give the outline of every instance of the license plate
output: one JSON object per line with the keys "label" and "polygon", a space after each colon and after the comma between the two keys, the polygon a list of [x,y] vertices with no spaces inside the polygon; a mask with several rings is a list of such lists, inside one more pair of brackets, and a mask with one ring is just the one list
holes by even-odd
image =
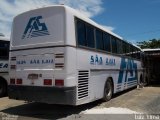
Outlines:
{"label": "license plate", "polygon": [[34,80],[37,79],[38,79],[38,74],[29,74],[28,76],[28,80],[29,79],[33,80],[34,78]]}

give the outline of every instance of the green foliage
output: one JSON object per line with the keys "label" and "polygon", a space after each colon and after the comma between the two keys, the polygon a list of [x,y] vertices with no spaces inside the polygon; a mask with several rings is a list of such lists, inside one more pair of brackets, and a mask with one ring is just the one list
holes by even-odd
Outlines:
{"label": "green foliage", "polygon": [[139,44],[137,44],[140,48],[144,49],[145,48],[160,48],[160,39],[152,39],[152,40],[140,42],[136,42]]}

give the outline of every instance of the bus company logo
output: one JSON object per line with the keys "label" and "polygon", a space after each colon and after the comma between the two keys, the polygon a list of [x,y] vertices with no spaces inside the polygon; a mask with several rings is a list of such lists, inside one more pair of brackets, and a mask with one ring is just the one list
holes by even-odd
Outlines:
{"label": "bus company logo", "polygon": [[120,71],[119,70],[118,84],[123,82],[124,79],[124,82],[128,82],[126,81],[130,82],[138,79],[137,67],[137,63],[133,62],[135,61],[130,59],[121,58]]}
{"label": "bus company logo", "polygon": [[116,60],[114,58],[110,58],[106,57],[105,59],[102,57],[97,56],[99,55],[92,56],[94,55],[91,55],[90,60],[90,64],[93,65],[101,65],[114,66],[116,65]]}
{"label": "bus company logo", "polygon": [[43,19],[42,16],[35,16],[37,17],[32,17],[30,18],[28,23],[23,34],[22,39],[27,38],[37,37],[41,36],[50,35],[48,30],[46,24],[39,21]]}
{"label": "bus company logo", "polygon": [[6,63],[0,63],[0,68],[8,68],[8,64]]}

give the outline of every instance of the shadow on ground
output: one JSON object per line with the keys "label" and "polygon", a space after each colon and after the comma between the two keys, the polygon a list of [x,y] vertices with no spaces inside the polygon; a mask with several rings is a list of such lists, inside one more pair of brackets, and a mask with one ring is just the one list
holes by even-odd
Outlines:
{"label": "shadow on ground", "polygon": [[[101,100],[99,100],[91,103],[90,103],[78,106],[74,106],[60,105],[49,104],[39,103],[29,103],[13,107],[8,108],[1,111],[1,112],[13,115],[17,115],[23,117],[29,117],[41,119],[57,119],[66,118],[67,116],[76,115],[83,111],[84,111],[88,109],[94,108],[94,107],[98,106],[104,102]],[[114,95],[113,98],[114,99],[119,96],[123,94],[125,94],[130,91],[136,88],[132,88],[132,89],[127,90]],[[108,102],[110,102],[109,100]]]}
{"label": "shadow on ground", "polygon": [[149,87],[160,87],[160,81],[152,81],[154,82],[150,82],[148,86]]}
{"label": "shadow on ground", "polygon": [[29,117],[41,119],[57,119],[64,118],[71,115],[76,115],[80,113],[80,112],[85,110],[90,109],[100,104],[103,101],[97,101],[95,102],[91,102],[93,103],[78,106],[74,106],[60,105],[49,104],[39,103],[30,103],[9,108],[1,111],[1,112],[13,115],[17,115],[23,117]]}

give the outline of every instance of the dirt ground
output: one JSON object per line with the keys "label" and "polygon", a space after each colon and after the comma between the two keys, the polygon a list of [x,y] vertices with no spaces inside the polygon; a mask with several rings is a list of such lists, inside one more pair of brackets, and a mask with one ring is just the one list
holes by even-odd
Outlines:
{"label": "dirt ground", "polygon": [[142,89],[136,89],[128,91],[125,93],[121,93],[115,96],[112,100],[108,102],[103,103],[98,107],[116,107],[129,108],[129,109],[143,113],[154,114],[160,114],[160,87],[153,87],[149,86],[151,87],[146,87]]}
{"label": "dirt ground", "polygon": [[[40,103],[29,103],[24,101],[20,101],[8,99],[8,97],[0,98],[0,119],[3,118],[12,118],[12,120],[23,119],[31,120],[44,119],[58,119],[62,120],[77,119],[81,119],[80,114],[84,111],[92,109],[111,108],[123,108],[135,111],[139,113],[152,114],[159,114],[160,116],[160,86],[151,86],[141,89],[136,89],[136,88],[125,91],[114,95],[113,99],[107,102],[103,102],[100,100],[87,104],[79,106],[73,107],[75,106],[57,105],[52,105]],[[90,115],[83,119],[97,119],[97,118]],[[129,118],[125,118],[123,119],[127,119]],[[105,119],[106,120],[106,117],[104,117]]]}

